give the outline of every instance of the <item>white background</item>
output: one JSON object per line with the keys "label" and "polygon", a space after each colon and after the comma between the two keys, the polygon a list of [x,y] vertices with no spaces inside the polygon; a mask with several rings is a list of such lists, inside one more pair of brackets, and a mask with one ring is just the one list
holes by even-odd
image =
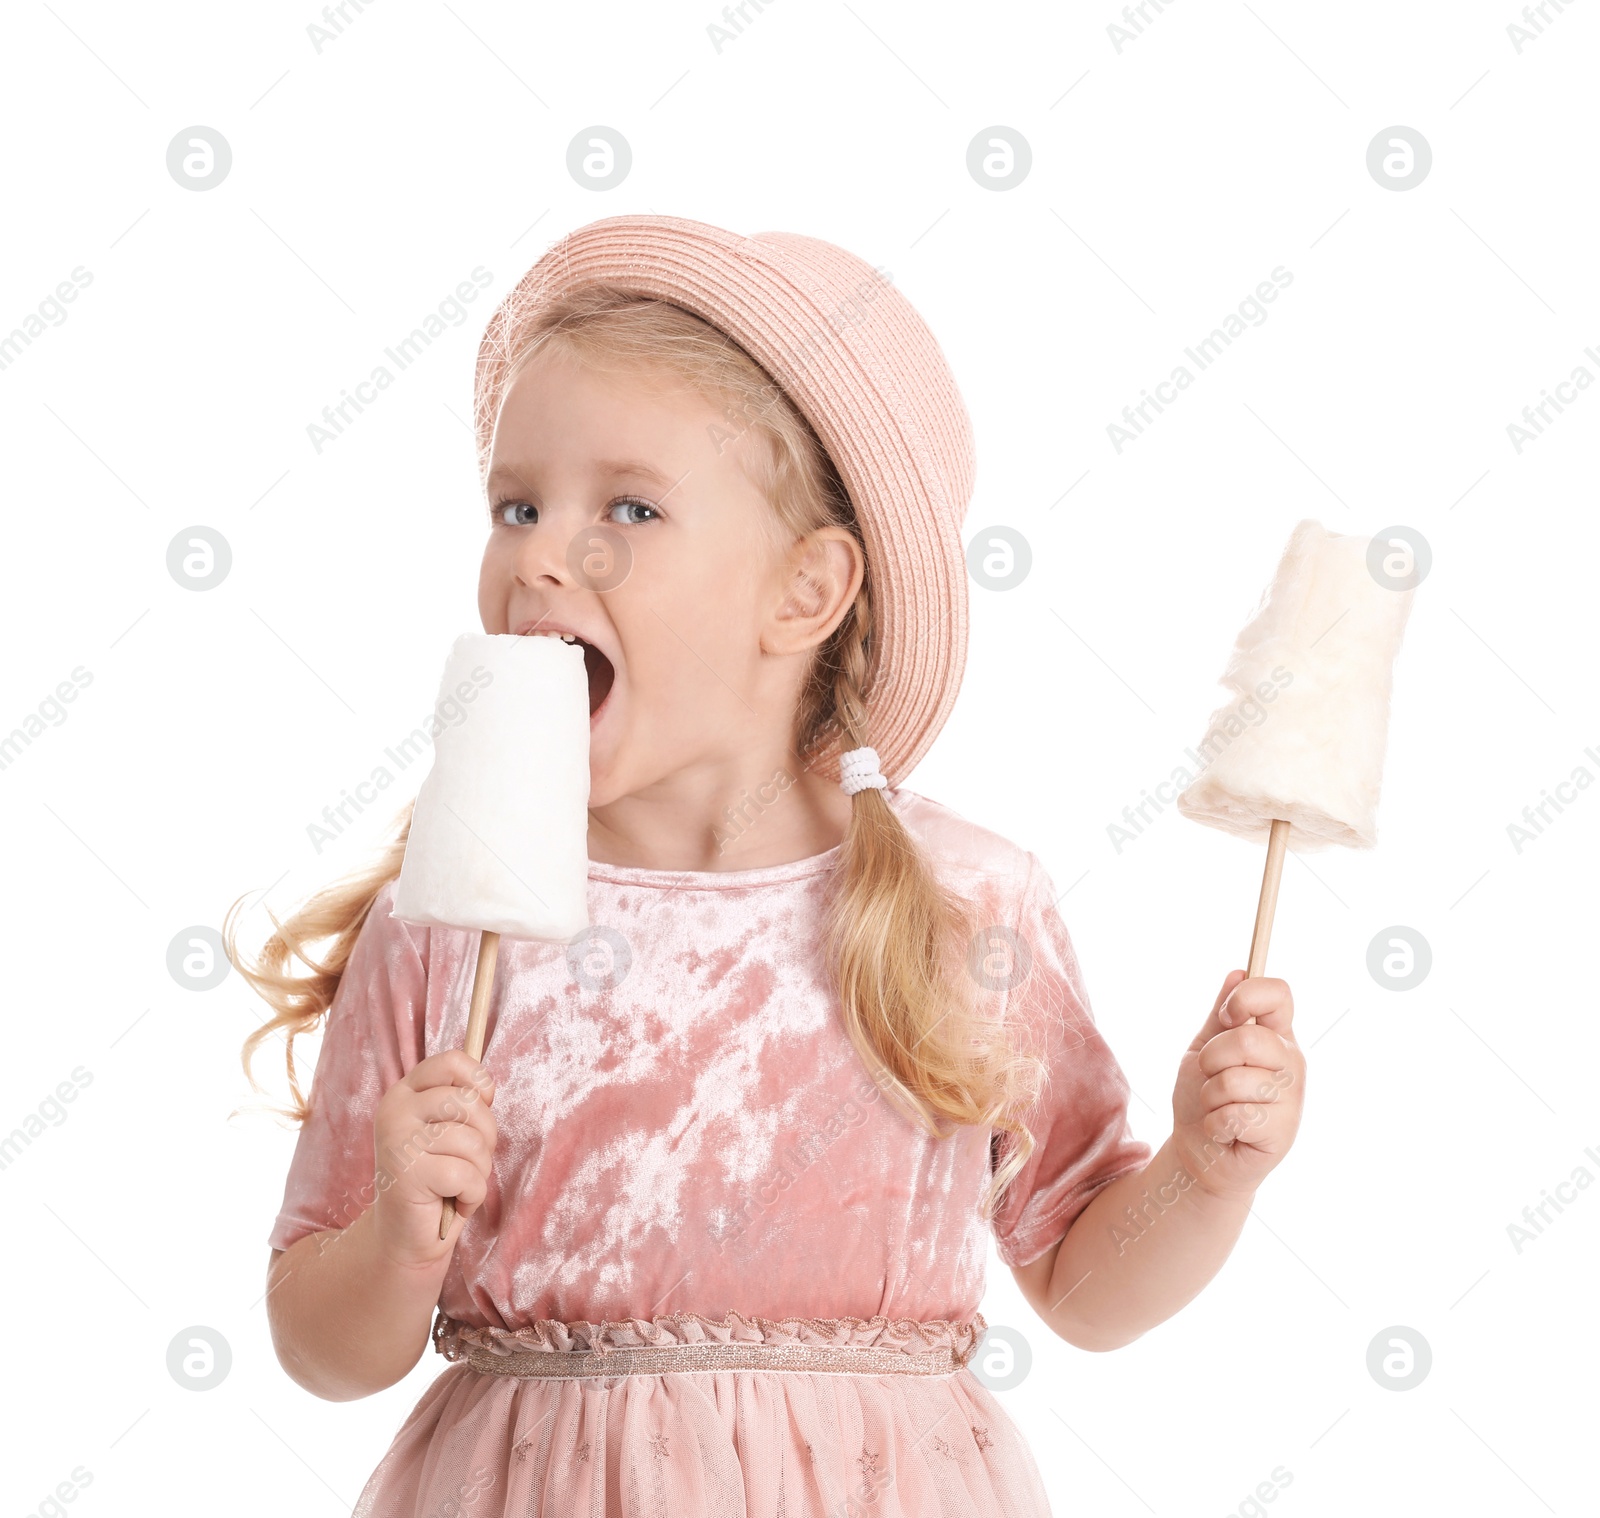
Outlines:
{"label": "white background", "polygon": [[[1306,1123],[1219,1278],[1178,1316],[1119,1353],[1087,1355],[1049,1336],[994,1259],[985,1316],[1028,1333],[1035,1369],[1004,1402],[1026,1431],[1061,1514],[1235,1515],[1280,1466],[1272,1513],[1593,1513],[1596,1187],[1517,1252],[1507,1227],[1580,1166],[1600,1177],[1591,943],[1600,788],[1589,788],[1519,853],[1506,829],[1597,748],[1593,389],[1518,453],[1506,428],[1600,344],[1593,283],[1596,11],[1571,4],[1518,52],[1511,3],[1301,5],[1177,0],[1118,51],[1111,4],[953,12],[871,0],[774,3],[718,53],[710,2],[536,8],[462,0],[378,0],[317,52],[312,5],[22,3],[5,20],[0,333],[19,323],[80,265],[93,281],[0,375],[5,531],[0,733],[20,723],[79,665],[93,682],[0,776],[9,956],[3,1133],[82,1065],[92,1082],[0,1176],[9,1230],[7,1512],[31,1513],[80,1466],[76,1512],[333,1513],[348,1506],[440,1362],[430,1354],[401,1386],[356,1404],[319,1403],[278,1368],[259,1297],[293,1133],[252,1112],[237,1048],[262,1011],[237,976],[197,994],[168,975],[167,944],[250,890],[278,910],[361,862],[394,809],[386,804],[317,855],[305,829],[428,710],[448,640],[473,627],[481,515],[469,432],[472,356],[491,306],[560,233],[603,215],[644,210],[825,237],[888,269],[940,338],[973,414],[980,468],[965,535],[1002,523],[1030,540],[1034,570],[1011,592],[974,591],[970,662],[955,715],[909,785],[1038,852],[1057,882],[1101,1023],[1135,1087],[1138,1136],[1162,1141],[1177,1061],[1248,942],[1260,851],[1167,812],[1119,854],[1106,826],[1176,765],[1220,698],[1215,676],[1299,518],[1359,534],[1406,524],[1433,548],[1398,665],[1378,850],[1289,859],[1271,964],[1293,984],[1310,1066]],[[468,314],[320,456],[305,427],[479,265],[493,280]],[[1120,454],[1105,428],[1280,264],[1294,281],[1214,367]],[[172,1336],[199,1323],[227,1337],[234,1368],[214,1392],[182,1390],[164,1367]],[[1392,924],[1426,936],[1433,970],[1414,991],[1387,991],[1366,970],[1368,942]],[[567,174],[567,143],[598,123],[627,137],[633,171],[603,194]],[[1383,1388],[1367,1370],[1368,1343],[1397,1324],[1427,1339],[1433,1370],[1414,1391]],[[168,142],[200,123],[232,145],[229,177],[197,194],[168,175]],[[999,124],[1027,138],[1033,168],[1015,189],[988,190],[967,171],[968,143]],[[231,544],[228,579],[198,594],[167,573],[168,542],[200,523]],[[1429,177],[1397,193],[1368,173],[1368,142],[1398,123],[1432,144]],[[276,1044],[257,1067],[283,1096]]]}

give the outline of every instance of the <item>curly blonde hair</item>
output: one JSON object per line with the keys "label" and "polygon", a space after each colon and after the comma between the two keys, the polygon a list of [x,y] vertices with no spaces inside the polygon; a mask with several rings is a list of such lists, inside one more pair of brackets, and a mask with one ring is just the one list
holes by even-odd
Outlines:
{"label": "curly blonde hair", "polygon": [[[1021,1115],[1036,1098],[1045,1072],[1037,1056],[1012,1049],[998,1020],[985,1013],[978,981],[966,968],[975,926],[970,903],[943,885],[880,789],[856,792],[824,929],[825,949],[848,1036],[881,1089],[927,1132],[942,1140],[968,1124],[991,1128],[991,1183],[983,1205],[990,1216],[1036,1143]],[[723,408],[724,434],[740,443],[739,462],[773,507],[774,541],[795,541],[823,527],[844,527],[866,551],[848,491],[815,431],[767,371],[725,333],[672,303],[592,285],[546,306],[501,365],[499,395],[532,354],[553,347],[602,372],[666,373]],[[242,895],[228,911],[223,934],[230,960],[274,1012],[244,1043],[241,1058],[250,1080],[253,1054],[272,1034],[286,1032],[285,1057],[295,1122],[309,1115],[293,1061],[293,1038],[314,1031],[330,1006],[362,926],[384,884],[399,874],[411,820],[410,802],[398,814],[394,835],[368,867],[318,892],[275,926],[253,964],[240,957],[235,944]],[[835,734],[844,749],[871,744],[867,691],[874,631],[871,563],[853,605],[811,660],[796,710],[790,745],[803,766]],[[311,973],[290,973],[292,959]]]}

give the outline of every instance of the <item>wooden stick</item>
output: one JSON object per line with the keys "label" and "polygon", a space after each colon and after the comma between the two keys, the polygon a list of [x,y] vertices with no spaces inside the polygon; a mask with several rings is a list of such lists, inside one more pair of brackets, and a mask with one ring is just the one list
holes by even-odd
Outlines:
{"label": "wooden stick", "polygon": [[1266,861],[1248,963],[1247,975],[1252,978],[1264,975],[1284,857],[1291,825],[1286,820],[1274,819],[1271,823]]}
{"label": "wooden stick", "polygon": [[[500,933],[484,929],[480,935],[471,1001],[465,1039],[465,1051],[473,1059],[480,1060],[484,1049],[487,1018],[497,959]],[[454,1199],[446,1197],[442,1202],[439,1239],[446,1239],[455,1213]]]}

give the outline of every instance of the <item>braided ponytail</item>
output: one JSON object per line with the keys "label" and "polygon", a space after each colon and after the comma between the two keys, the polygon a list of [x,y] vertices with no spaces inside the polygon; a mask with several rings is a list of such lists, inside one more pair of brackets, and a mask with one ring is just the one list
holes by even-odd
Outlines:
{"label": "braided ponytail", "polygon": [[[965,954],[975,932],[970,906],[942,884],[882,790],[869,787],[855,793],[824,934],[847,1032],[883,1091],[934,1137],[949,1137],[955,1129],[940,1130],[936,1119],[1012,1132],[1017,1139],[993,1175],[985,1205],[992,1209],[1035,1145],[1030,1131],[1010,1115],[1018,1088],[1030,1090],[1036,1069],[1031,1060],[1016,1058],[993,1024],[977,1016],[977,983],[965,968]],[[813,748],[831,732],[838,732],[841,752],[871,744],[866,702],[872,612],[866,582],[813,668],[818,696],[807,713],[812,731],[801,737],[802,748]]]}

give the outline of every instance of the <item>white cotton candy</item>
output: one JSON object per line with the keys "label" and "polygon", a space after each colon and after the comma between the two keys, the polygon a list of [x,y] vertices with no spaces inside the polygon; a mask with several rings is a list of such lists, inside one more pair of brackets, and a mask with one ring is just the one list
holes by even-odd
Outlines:
{"label": "white cotton candy", "polygon": [[1392,673],[1414,592],[1388,588],[1368,568],[1369,538],[1328,533],[1317,521],[1300,521],[1254,617],[1239,635],[1221,682],[1231,693],[1231,700],[1213,715],[1197,753],[1206,767],[1176,802],[1183,814],[1248,839],[1265,841],[1272,819],[1290,822],[1289,848],[1312,852],[1335,844],[1367,848],[1376,842],[1376,815],[1386,743]]}
{"label": "white cotton candy", "polygon": [[490,930],[520,938],[565,942],[589,926],[587,907],[587,806],[589,790],[589,692],[582,647],[545,636],[466,634],[455,641],[441,682],[433,766],[418,792],[392,914],[411,923]]}

